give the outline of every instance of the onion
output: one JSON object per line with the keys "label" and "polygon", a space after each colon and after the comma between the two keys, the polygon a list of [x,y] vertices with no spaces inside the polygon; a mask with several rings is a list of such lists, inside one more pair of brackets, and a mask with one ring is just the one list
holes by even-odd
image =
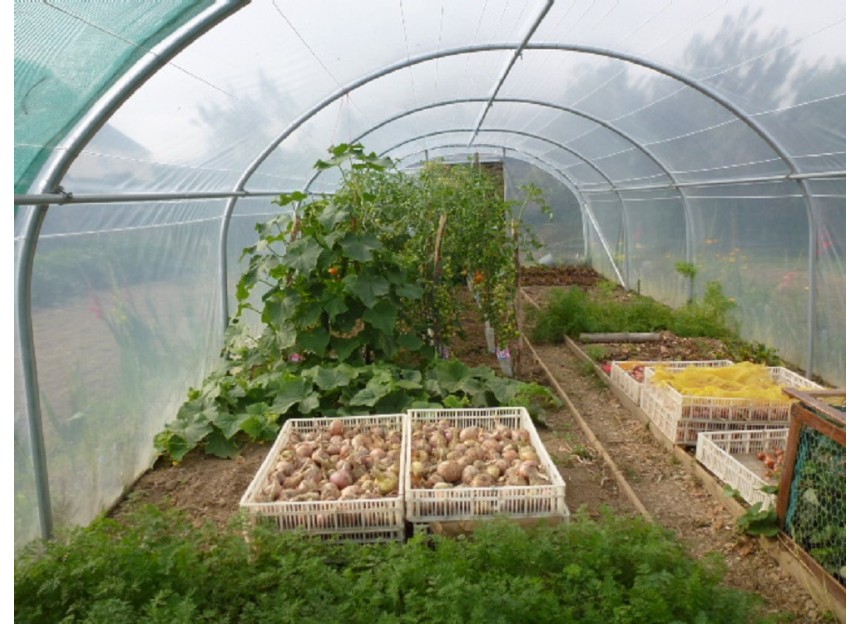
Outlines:
{"label": "onion", "polygon": [[481,448],[486,452],[498,452],[500,449],[500,445],[496,440],[492,439],[485,439],[481,444]]}
{"label": "onion", "polygon": [[434,473],[429,475],[426,480],[426,486],[433,488],[436,484],[440,483],[444,483],[444,480],[440,474],[434,472]]}
{"label": "onion", "polygon": [[519,466],[517,470],[517,474],[523,478],[529,478],[530,475],[537,472],[538,468],[537,462],[532,460],[524,460]]}
{"label": "onion", "polygon": [[395,491],[398,485],[398,478],[393,472],[387,471],[379,475],[377,479],[378,492],[383,496]]}
{"label": "onion", "polygon": [[348,486],[352,485],[353,481],[353,478],[349,471],[341,469],[336,471],[329,477],[329,481],[341,490],[345,489]]}
{"label": "onion", "polygon": [[460,441],[464,442],[467,440],[476,440],[478,436],[480,431],[478,427],[474,426],[470,426],[461,430],[459,436]]}
{"label": "onion", "polygon": [[349,485],[341,490],[339,500],[353,500],[357,498],[361,495],[362,491],[358,486],[354,485]]}
{"label": "onion", "polygon": [[472,465],[468,465],[463,468],[461,475],[461,480],[464,482],[471,482],[479,473],[478,469]]}
{"label": "onion", "polygon": [[279,478],[281,486],[285,489],[290,489],[295,488],[301,483],[304,478],[304,475],[300,473],[296,473],[281,479]]}
{"label": "onion", "polygon": [[437,466],[436,471],[442,478],[446,482],[450,484],[459,480],[462,473],[462,467],[454,461],[443,461]]}
{"label": "onion", "polygon": [[524,429],[518,429],[512,432],[512,438],[515,442],[525,444],[530,444],[530,435],[528,431]]}
{"label": "onion", "polygon": [[313,453],[311,457],[319,466],[323,468],[327,467],[331,465],[331,459],[329,455],[324,449],[318,448]]}
{"label": "onion", "polygon": [[510,462],[519,459],[519,452],[515,448],[511,447],[506,447],[502,453],[502,458]]}
{"label": "onion", "polygon": [[470,485],[472,487],[490,487],[495,485],[496,480],[487,473],[479,473],[471,480]]}
{"label": "onion", "polygon": [[430,447],[434,449],[443,449],[447,448],[447,440],[442,433],[437,431],[432,434],[429,440]]}
{"label": "onion", "polygon": [[307,442],[303,442],[296,447],[296,456],[300,458],[307,458],[311,456],[314,450],[314,445]]}
{"label": "onion", "polygon": [[278,499],[278,500],[283,501],[290,501],[292,500],[301,493],[296,489],[283,489]]}
{"label": "onion", "polygon": [[320,496],[322,500],[337,500],[340,495],[340,488],[335,484],[330,481],[323,484],[320,491]]}
{"label": "onion", "polygon": [[465,458],[463,453],[456,450],[452,450],[445,454],[445,459],[455,461],[461,458]]}

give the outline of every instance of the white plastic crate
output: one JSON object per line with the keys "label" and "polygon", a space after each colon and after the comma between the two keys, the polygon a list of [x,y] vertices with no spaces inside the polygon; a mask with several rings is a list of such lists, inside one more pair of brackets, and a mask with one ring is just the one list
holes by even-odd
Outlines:
{"label": "white plastic crate", "polygon": [[641,391],[644,381],[638,381],[629,374],[630,367],[640,365],[647,368],[659,365],[668,365],[679,368],[691,366],[708,367],[716,367],[727,366],[733,363],[729,360],[683,361],[646,361],[631,360],[627,361],[612,361],[610,369],[610,380],[636,404],[640,404]]}
{"label": "white plastic crate", "polygon": [[[475,529],[475,523],[488,519],[484,516],[477,520],[457,521],[440,521],[411,523],[413,534],[434,534],[448,536],[455,536],[472,533]],[[563,504],[558,514],[547,516],[522,518],[512,517],[505,518],[525,528],[539,525],[544,522],[551,526],[569,523],[571,515],[567,505]]]}
{"label": "white plastic crate", "polygon": [[397,431],[401,433],[401,441],[397,495],[374,499],[341,500],[331,501],[259,502],[258,498],[266,483],[269,472],[279,460],[281,451],[289,446],[291,432],[308,433],[327,430],[334,418],[291,419],[286,422],[260,468],[240,501],[240,510],[246,514],[251,527],[259,522],[271,522],[280,530],[302,530],[311,535],[323,536],[338,541],[362,542],[405,541],[405,527],[403,504],[406,446],[402,439],[405,434],[405,414],[349,416],[340,417],[346,430],[357,428],[364,433],[379,425],[388,432]]}
{"label": "white plastic crate", "polygon": [[406,478],[404,503],[406,520],[418,525],[436,522],[469,521],[500,515],[516,518],[537,518],[569,515],[565,502],[565,483],[541,441],[527,410],[521,407],[450,409],[430,409],[408,410],[406,419],[405,438],[407,465],[411,465],[413,428],[428,422],[436,422],[446,419],[459,428],[474,426],[493,431],[497,424],[528,431],[531,444],[550,481],[548,485],[526,486],[458,487],[447,489],[424,489],[412,487],[410,478]]}
{"label": "white plastic crate", "polygon": [[[707,431],[724,431],[755,430],[786,427],[789,421],[790,402],[741,398],[707,397],[685,395],[668,385],[654,385],[651,381],[655,368],[645,368],[645,382],[642,387],[640,405],[651,421],[667,438],[676,444],[691,446],[696,444],[697,433]],[[766,367],[768,372],[774,382],[783,387],[806,388],[821,388],[821,386],[783,367]],[[669,370],[675,370],[672,366],[668,365]]]}
{"label": "white plastic crate", "polygon": [[768,452],[777,449],[786,450],[789,428],[729,431],[721,432],[702,432],[698,435],[696,447],[696,459],[706,468],[725,484],[737,490],[742,498],[751,505],[761,502],[763,508],[775,507],[776,495],[763,492],[761,488],[767,485],[778,485],[778,477],[767,475],[767,468],[757,456],[758,452]]}

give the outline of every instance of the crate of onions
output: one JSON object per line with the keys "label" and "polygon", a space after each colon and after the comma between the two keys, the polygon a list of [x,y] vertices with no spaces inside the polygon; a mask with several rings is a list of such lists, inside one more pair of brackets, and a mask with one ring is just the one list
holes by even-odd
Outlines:
{"label": "crate of onions", "polygon": [[299,530],[340,541],[366,542],[401,541],[405,538],[403,499],[405,448],[403,441],[405,414],[333,418],[292,419],[286,422],[261,467],[240,501],[240,508],[251,524],[268,521],[281,530]]}
{"label": "crate of onions", "polygon": [[404,497],[406,520],[416,525],[452,521],[470,521],[498,515],[519,519],[530,518],[568,518],[569,513],[565,504],[565,484],[542,443],[526,409],[519,407],[473,409],[428,409],[408,410],[405,431],[405,440],[409,473],[406,479]]}

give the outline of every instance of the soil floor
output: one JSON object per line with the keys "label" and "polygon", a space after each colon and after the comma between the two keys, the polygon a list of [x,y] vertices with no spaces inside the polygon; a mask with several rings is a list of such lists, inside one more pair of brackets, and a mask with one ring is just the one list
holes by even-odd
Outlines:
{"label": "soil floor", "polygon": [[[618,399],[594,371],[564,345],[533,345],[537,359],[525,348],[517,359],[517,377],[550,385],[541,363],[551,372],[654,521],[674,532],[695,558],[718,552],[727,563],[726,585],[761,595],[771,613],[782,613],[787,621],[813,624],[835,621],[821,611],[806,589],[778,565],[757,541],[738,532],[733,515],[654,436]],[[268,445],[250,444],[234,459],[223,460],[192,451],[178,466],[162,460],[140,478],[128,496],[114,511],[115,516],[134,506],[151,502],[185,509],[198,523],[211,521],[226,527],[237,514],[239,501],[266,456]],[[565,481],[569,509],[595,514],[604,505],[623,515],[641,513],[621,487],[567,406],[543,413],[539,435]],[[720,345],[684,341],[666,333],[659,342],[642,345],[602,345],[616,359],[714,359]],[[559,270],[541,269],[524,278],[522,292],[535,303],[544,302],[551,288],[578,285],[588,289],[600,276],[580,266]],[[498,369],[496,357],[488,352],[484,331],[475,309],[462,320],[467,339],[453,344],[454,355],[470,365],[486,364]]]}

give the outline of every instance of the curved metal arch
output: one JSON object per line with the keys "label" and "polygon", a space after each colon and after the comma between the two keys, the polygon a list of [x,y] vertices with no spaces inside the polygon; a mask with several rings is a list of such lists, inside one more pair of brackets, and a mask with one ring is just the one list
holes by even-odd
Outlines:
{"label": "curved metal arch", "polygon": [[[497,98],[493,101],[500,103],[507,103],[524,104],[554,109],[581,117],[605,128],[630,143],[650,158],[659,169],[672,181],[673,185],[679,184],[677,178],[650,149],[636,140],[624,131],[617,128],[611,123],[581,111],[553,103],[526,98]],[[452,105],[487,102],[489,98],[458,98],[436,102],[407,110],[385,119],[354,137],[353,142],[359,142],[370,134],[389,124],[414,114],[435,108]],[[303,188],[306,192],[322,172],[316,171],[308,180]],[[626,190],[619,187],[620,191]]]}
{"label": "curved metal arch", "polygon": [[[432,147],[409,154],[406,158],[425,152],[425,154],[431,150],[444,149],[462,149],[466,151],[477,148],[486,147],[501,149],[504,157],[505,152],[509,151],[518,152],[537,162],[542,169],[554,177],[571,192],[579,203],[581,209],[594,228],[599,241],[616,276],[623,282],[620,271],[614,260],[613,256],[600,227],[589,207],[574,181],[555,165],[535,155],[528,151],[493,143],[472,143],[468,145],[458,144],[451,144]],[[587,250],[588,232],[585,227],[585,219],[583,219],[583,234]]]}
{"label": "curved metal arch", "polygon": [[[512,50],[537,50],[575,52],[611,58],[643,67],[676,80],[700,93],[732,113],[766,143],[786,165],[791,175],[799,173],[796,163],[775,137],[763,126],[720,94],[702,83],[671,68],[641,57],[604,48],[572,44],[519,43],[484,44],[440,50],[408,58],[376,70],[351,82],[323,99],[296,119],[275,138],[249,165],[237,181],[234,191],[244,190],[244,185],[270,154],[285,140],[300,127],[327,106],[363,85],[397,71],[422,63],[453,56],[486,52]],[[812,240],[816,228],[812,204],[807,185],[800,180],[798,184],[804,198],[810,227],[810,299],[808,303],[808,362],[807,373],[811,374],[812,353],[814,348],[813,325],[814,302],[812,298],[815,288],[814,244]],[[237,199],[231,198],[227,203],[222,224],[221,239],[222,260],[220,270],[225,292],[222,298],[223,317],[226,327],[227,313],[226,286],[226,241],[230,218]]]}
{"label": "curved metal arch", "polygon": [[[685,219],[685,257],[690,262],[692,254],[693,228],[694,223],[691,217],[686,194],[683,189],[677,186],[678,182],[677,178],[649,148],[633,138],[626,132],[617,128],[612,124],[595,116],[562,105],[525,98],[494,98],[493,102],[524,104],[550,108],[584,118],[606,129],[625,140],[646,155],[671,181],[680,199]],[[458,98],[433,103],[407,110],[386,119],[356,136],[354,141],[358,142],[368,135],[390,123],[406,117],[412,114],[439,107],[467,103],[480,103],[489,102],[490,98]],[[625,235],[625,274],[629,277],[630,250],[627,237]],[[303,186],[305,193],[322,172],[317,170]],[[626,232],[628,219],[626,208],[622,201],[622,215]],[[692,282],[689,281],[687,299],[692,297]],[[474,141],[478,133],[474,131],[470,143]],[[483,123],[486,113],[486,108],[481,119]]]}
{"label": "curved metal arch", "polygon": [[785,163],[792,174],[797,174],[798,170],[792,158],[776,139],[759,123],[717,92],[696,80],[671,68],[637,56],[599,47],[558,43],[498,43],[458,47],[414,56],[386,66],[357,79],[338,89],[301,115],[279,134],[252,162],[240,176],[234,191],[241,191],[248,180],[271,153],[285,140],[320,111],[339,99],[364,85],[393,73],[422,63],[460,55],[509,50],[530,50],[575,52],[616,59],[646,68],[676,80],[714,101],[737,117],[773,149],[779,158]]}
{"label": "curved metal arch", "polygon": [[[536,160],[555,170],[571,183],[568,187],[574,194],[587,214],[596,232],[618,279],[621,285],[626,288],[626,282],[621,272],[613,259],[613,255],[600,228],[599,224],[578,189],[578,185],[559,169],[545,160],[533,155],[527,150],[521,150],[503,145],[496,145],[489,143],[482,143],[482,145],[521,152],[529,155]],[[508,130],[485,129],[481,132],[496,132],[522,135],[541,140],[551,143],[581,159],[580,155],[559,144],[544,138],[519,131]],[[392,150],[414,141],[443,134],[455,132],[470,132],[470,129],[454,129],[456,130],[439,131],[405,141],[400,144],[391,147],[380,153],[383,155]],[[622,216],[625,210],[624,201],[620,194],[615,190],[621,204]],[[584,159],[582,160],[594,168],[597,172],[605,176],[602,172],[591,163]],[[455,144],[448,147],[463,147],[468,151],[469,145]],[[437,147],[427,149],[439,149]]]}
{"label": "curved metal arch", "polygon": [[[512,134],[542,141],[548,143],[554,147],[566,152],[574,156],[594,169],[609,185],[609,190],[618,194],[618,190],[610,178],[597,166],[578,152],[554,140],[531,133],[519,130],[495,128],[484,128],[480,132]],[[439,130],[414,136],[401,142],[387,148],[378,153],[380,156],[384,156],[388,153],[412,142],[428,138],[445,134],[463,132],[471,132],[471,128],[454,128],[452,129]]]}

